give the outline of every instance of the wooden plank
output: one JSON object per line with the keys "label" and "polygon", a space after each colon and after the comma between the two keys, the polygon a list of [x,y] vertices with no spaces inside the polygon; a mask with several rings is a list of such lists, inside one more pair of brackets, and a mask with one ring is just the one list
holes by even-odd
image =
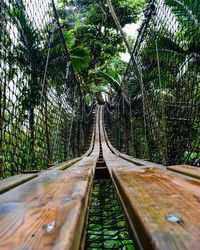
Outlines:
{"label": "wooden plank", "polygon": [[0,194],[1,194],[10,190],[36,177],[37,177],[37,174],[20,174],[22,175],[17,175],[10,177],[9,177],[6,179],[1,180],[0,183]]}
{"label": "wooden plank", "polygon": [[76,171],[58,172],[58,171],[51,174],[41,175],[40,177],[4,194],[0,198],[0,249],[78,249],[80,243],[84,221],[92,180],[92,169],[83,167],[78,173]]}
{"label": "wooden plank", "polygon": [[[103,155],[105,160],[110,172],[111,177],[112,175],[112,171],[110,171],[113,168],[132,168],[139,167],[137,168],[150,167],[155,167],[164,171],[166,171],[167,170],[166,166],[165,166],[148,161],[143,160],[135,158],[126,154],[120,152],[115,148],[112,146],[108,138],[105,128],[104,120],[103,115],[103,109],[101,106],[100,117],[100,121],[101,141],[103,149]],[[168,167],[169,173],[167,174],[174,176],[182,176],[183,172],[181,173],[177,171],[171,171],[170,167]],[[195,175],[189,174],[187,176],[185,172],[184,178],[191,180],[198,177],[196,172],[199,170],[195,170]]]}
{"label": "wooden plank", "polygon": [[[42,171],[42,170],[37,170],[27,169],[23,171],[23,174],[36,174]],[[44,171],[45,170],[43,170],[43,171]]]}
{"label": "wooden plank", "polygon": [[[71,159],[65,162],[60,163],[55,165],[50,166],[48,169],[49,170],[64,170],[70,167],[82,159],[83,159],[88,156],[92,153],[95,141],[95,133],[99,133],[98,132],[96,128],[98,125],[97,120],[95,117],[94,126],[93,124],[93,129],[91,141],[88,149],[82,156]],[[97,137],[97,143],[99,139],[99,138],[98,134]],[[99,113],[99,111],[97,108],[96,112]]]}
{"label": "wooden plank", "polygon": [[60,163],[48,168],[48,170],[64,170],[81,160],[81,157],[76,157],[78,158],[74,158],[69,160],[65,162]]}
{"label": "wooden plank", "polygon": [[107,132],[105,128],[104,119],[104,111],[103,107],[101,107],[100,122],[100,126],[103,127],[99,129],[101,129],[101,139],[108,145],[106,145],[110,151],[111,152],[117,156],[127,161],[132,163],[137,166],[155,166],[159,168],[165,169],[165,166],[164,166],[160,164],[155,163],[141,159],[138,159],[132,156],[126,154],[119,151],[114,147],[113,146],[110,141],[108,137]]}
{"label": "wooden plank", "polygon": [[[132,160],[126,161],[127,157],[121,157],[120,153],[112,149],[105,135],[103,120],[103,114],[101,111],[100,125],[102,149],[104,159],[109,170],[112,179],[118,193],[128,221],[137,244],[138,248],[150,250],[153,249],[167,250],[184,249],[200,249],[200,184],[199,180],[185,176],[180,177],[180,174],[167,170],[161,165],[150,163],[139,166],[135,164],[131,164]],[[148,166],[152,164],[153,168]]]}
{"label": "wooden plank", "polygon": [[96,163],[98,159],[99,149],[98,119],[96,119],[95,128],[96,131],[95,142],[92,146],[92,151],[90,155],[85,157],[63,171],[54,168],[50,170],[41,172],[38,177],[0,196],[0,249],[4,250],[11,249],[21,250],[22,249],[41,249],[72,250],[84,249],[85,228],[89,209],[89,203],[94,175]]}
{"label": "wooden plank", "polygon": [[134,168],[138,166],[134,164],[129,161],[125,160],[118,156],[119,155],[116,149],[113,150],[115,150],[113,153],[106,138],[103,121],[103,107],[101,107],[100,114],[100,137],[102,148],[103,157],[105,161],[107,166],[111,176],[112,174],[112,169],[115,168]]}
{"label": "wooden plank", "polygon": [[[191,249],[196,250],[200,248],[200,183],[169,175],[164,171],[159,170],[155,168],[141,168],[137,170],[113,169],[113,180],[122,200],[129,217],[129,222],[136,233],[139,240],[139,245],[142,245],[143,249],[161,249],[159,250]],[[175,222],[172,220],[178,220]]]}
{"label": "wooden plank", "polygon": [[167,169],[175,172],[179,173],[195,178],[200,179],[200,168],[188,165],[176,165],[174,166],[168,166]]}

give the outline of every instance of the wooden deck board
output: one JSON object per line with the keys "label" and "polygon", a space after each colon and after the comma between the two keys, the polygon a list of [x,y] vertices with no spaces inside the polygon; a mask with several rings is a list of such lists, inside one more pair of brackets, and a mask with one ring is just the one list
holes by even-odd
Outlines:
{"label": "wooden deck board", "polygon": [[127,161],[132,163],[137,166],[151,166],[153,165],[159,168],[164,169],[166,167],[160,164],[155,163],[141,159],[136,158],[132,156],[126,154],[119,151],[114,147],[113,146],[109,140],[108,137],[107,131],[106,131],[104,123],[103,114],[101,114],[101,120],[102,126],[101,135],[103,135],[103,141],[106,141],[106,146],[108,147],[109,151],[116,155],[117,156]]}
{"label": "wooden deck board", "polygon": [[[200,182],[197,178],[199,173],[196,169],[180,166],[171,167],[167,170],[159,165],[133,158],[119,152],[110,145],[103,127],[103,118],[102,107],[97,112],[96,124],[89,150],[81,157],[59,165],[41,173],[34,179],[29,179],[29,181],[10,190],[0,196],[0,249],[4,250],[11,249],[23,250],[28,249],[45,249],[49,250],[53,249],[60,250],[65,249],[74,250],[83,249],[84,245],[84,229],[88,214],[89,202],[95,170],[96,163],[98,159],[100,150],[99,137],[100,136],[102,146],[103,158],[109,170],[112,179],[120,198],[131,227],[137,239],[138,246],[142,249],[147,249],[172,250],[179,249],[184,250],[189,249],[196,250],[200,248]],[[178,222],[173,222],[168,219],[178,219]],[[98,126],[99,122],[99,111],[100,113],[100,131]],[[190,178],[185,175],[191,176],[196,178]]]}
{"label": "wooden deck board", "polygon": [[[101,112],[100,124],[101,138],[104,159],[106,163],[117,192],[119,196],[132,232],[135,237],[137,245],[141,249],[152,250],[150,249],[169,250],[182,249],[180,250],[200,249],[200,184],[199,180],[167,170],[163,167],[157,164],[141,162],[143,166],[138,166],[135,164],[131,164],[132,160],[126,161],[127,156],[122,157],[116,150],[111,148],[107,137],[103,128],[103,113]],[[177,222],[172,222],[168,219],[175,219],[181,220]]]}
{"label": "wooden deck board", "polygon": [[200,179],[200,168],[198,167],[196,167],[188,165],[176,165],[174,166],[168,166],[167,169],[175,172],[189,176],[195,178]]}
{"label": "wooden deck board", "polygon": [[[85,223],[87,222],[87,218],[90,198],[96,163],[98,159],[99,151],[99,136],[98,119],[95,127],[96,136],[94,141],[94,135],[88,152],[80,159],[67,168],[64,165],[49,169],[40,173],[38,177],[5,193],[0,196],[0,249],[5,250],[11,249],[22,250],[42,250],[46,249],[67,250],[74,250],[83,249]],[[62,166],[63,171],[60,170]]]}
{"label": "wooden deck board", "polygon": [[55,165],[48,168],[49,172],[51,170],[64,170],[76,163],[82,159],[81,157],[77,157],[77,158],[70,159],[69,161],[63,162]]}
{"label": "wooden deck board", "polygon": [[[87,167],[83,167],[80,171],[63,171],[65,172],[56,171],[49,174],[42,175],[36,179],[15,188],[0,196],[0,249],[77,249],[80,243],[83,224],[85,216],[90,191],[92,183],[93,172],[91,168]],[[52,224],[55,220],[55,228],[50,233],[46,233],[44,229],[45,225]]]}
{"label": "wooden deck board", "polygon": [[10,190],[11,189],[16,187],[38,176],[36,175],[38,174],[19,174],[21,175],[17,175],[10,177],[9,177],[6,179],[1,180],[0,183],[0,194],[1,194]]}
{"label": "wooden deck board", "polygon": [[[163,250],[178,249],[199,249],[200,245],[200,196],[200,184],[177,177],[169,176],[164,172],[154,168],[147,168],[149,169],[127,170],[113,170],[113,177],[118,190],[122,198],[134,226],[141,242],[145,249],[159,249]],[[167,217],[171,215],[175,215],[180,217],[180,222],[168,222]]]}

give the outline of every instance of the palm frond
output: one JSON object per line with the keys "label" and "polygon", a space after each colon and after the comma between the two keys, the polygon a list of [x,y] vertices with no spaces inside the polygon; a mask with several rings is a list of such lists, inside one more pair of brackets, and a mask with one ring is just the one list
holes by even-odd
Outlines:
{"label": "palm frond", "polygon": [[101,71],[97,73],[97,75],[105,79],[108,85],[108,82],[116,92],[120,90],[121,89],[120,84],[121,83],[117,81],[113,76],[108,73],[102,72],[104,71]]}
{"label": "palm frond", "polygon": [[74,34],[73,30],[68,30],[70,31],[65,31],[63,32],[64,36],[67,46],[67,47],[69,50],[75,45],[76,39],[75,35]]}
{"label": "palm frond", "polygon": [[198,2],[200,2],[197,0],[165,0],[165,4],[167,4],[172,10],[178,19],[180,23],[191,20],[195,25],[198,25],[200,21],[200,15],[198,14],[200,10],[200,6]]}
{"label": "palm frond", "polygon": [[25,9],[21,8],[21,6],[15,6],[10,10],[8,10],[8,17],[11,22],[17,29],[18,30],[20,39],[19,40],[22,46],[23,46],[29,49],[35,49],[39,42],[41,37],[39,37],[39,32],[37,32],[32,23],[27,16]]}
{"label": "palm frond", "polygon": [[79,46],[72,48],[70,51],[70,55],[73,67],[78,71],[79,71],[83,70],[87,68],[90,60],[90,55],[89,51],[86,47],[80,46]]}

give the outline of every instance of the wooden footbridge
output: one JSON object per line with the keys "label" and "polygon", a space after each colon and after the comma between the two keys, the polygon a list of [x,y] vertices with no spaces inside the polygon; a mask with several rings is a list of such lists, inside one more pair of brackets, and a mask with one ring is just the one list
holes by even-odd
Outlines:
{"label": "wooden footbridge", "polygon": [[0,185],[0,249],[29,249],[61,249],[84,249],[89,215],[91,197],[94,179],[110,178],[121,203],[131,237],[137,249],[158,249],[162,250],[177,249],[190,249],[195,250],[200,249],[200,169],[189,166],[178,166],[166,167],[146,161],[137,159],[121,153],[112,146],[105,130],[103,106],[99,106],[96,110],[94,126],[90,147],[83,156],[58,165],[36,174],[25,174],[12,177],[2,181]]}

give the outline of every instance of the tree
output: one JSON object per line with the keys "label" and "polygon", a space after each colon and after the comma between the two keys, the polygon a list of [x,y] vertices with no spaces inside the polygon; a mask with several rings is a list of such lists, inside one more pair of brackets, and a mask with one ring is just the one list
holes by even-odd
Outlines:
{"label": "tree", "polygon": [[27,16],[24,6],[15,4],[17,5],[13,5],[11,9],[7,9],[7,14],[12,25],[16,27],[19,37],[18,43],[13,51],[13,52],[17,51],[17,53],[12,55],[11,59],[13,63],[19,65],[20,70],[23,71],[26,76],[28,83],[27,87],[24,86],[22,92],[25,98],[22,99],[22,104],[24,112],[27,110],[29,113],[29,123],[30,133],[31,147],[30,152],[32,156],[32,166],[34,169],[35,163],[35,131],[34,127],[35,123],[35,107],[39,104],[40,100],[41,86],[41,80],[43,72],[44,66],[44,57],[40,48],[39,50],[39,46],[42,41],[42,38],[40,34],[34,27],[32,23]]}
{"label": "tree", "polygon": [[[109,60],[121,52],[125,51],[123,40],[120,35],[113,19],[110,15],[108,6],[106,0],[96,1],[82,1],[59,1],[63,3],[62,9],[63,17],[62,24],[67,23],[68,18],[64,12],[66,6],[66,13],[70,11],[68,10],[73,7],[74,12],[76,13],[77,17],[72,26],[75,33],[76,39],[76,44],[82,44],[88,48],[91,55],[91,59],[87,69],[82,72],[81,76],[88,85],[90,78],[88,75],[89,71],[100,67],[104,65],[105,61]],[[122,27],[129,23],[136,22],[139,14],[143,5],[144,5],[144,1],[125,1],[114,0],[113,4],[120,23]],[[98,86],[100,82],[96,79],[96,85]],[[95,82],[95,80],[91,82]]]}
{"label": "tree", "polygon": [[118,19],[113,6],[112,4],[112,0],[107,0],[107,3],[113,19],[119,32],[120,32],[120,34],[123,40],[130,55],[131,55],[131,51],[132,52],[129,44],[127,39],[126,38],[125,34]]}

